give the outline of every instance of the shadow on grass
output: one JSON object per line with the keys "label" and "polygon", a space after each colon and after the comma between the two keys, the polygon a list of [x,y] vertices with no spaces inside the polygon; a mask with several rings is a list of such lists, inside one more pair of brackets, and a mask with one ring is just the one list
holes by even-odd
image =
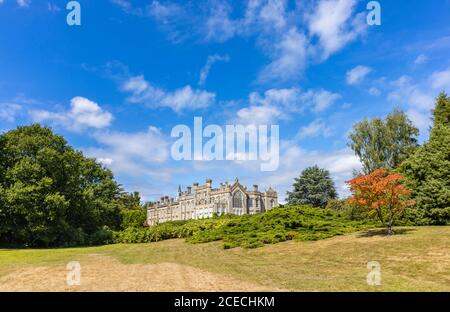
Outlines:
{"label": "shadow on grass", "polygon": [[[357,235],[358,238],[377,237],[381,237],[385,236],[386,237],[391,236],[387,234],[387,229],[369,229],[371,230],[366,230],[362,232]],[[409,233],[410,232],[416,231],[416,229],[410,228],[396,228],[398,229],[394,229],[394,233],[393,236],[398,235],[404,235]]]}

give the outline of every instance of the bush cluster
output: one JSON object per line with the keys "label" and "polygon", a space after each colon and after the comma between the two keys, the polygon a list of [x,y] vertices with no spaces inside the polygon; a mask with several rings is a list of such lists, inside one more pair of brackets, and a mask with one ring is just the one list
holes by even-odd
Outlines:
{"label": "bush cluster", "polygon": [[168,222],[145,228],[130,227],[123,231],[114,233],[114,243],[139,243],[152,242],[175,238],[185,238],[188,243],[204,243],[223,239],[225,249],[236,247],[253,248],[289,240],[319,240],[373,226],[366,221],[351,221],[328,209],[313,208],[308,206],[292,206],[283,208],[276,208],[263,214],[237,216],[227,215],[209,219]]}

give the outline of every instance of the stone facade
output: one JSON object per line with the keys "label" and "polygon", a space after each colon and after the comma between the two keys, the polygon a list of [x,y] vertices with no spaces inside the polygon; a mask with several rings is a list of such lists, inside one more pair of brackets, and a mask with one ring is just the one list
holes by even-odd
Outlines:
{"label": "stone facade", "polygon": [[147,210],[147,223],[149,226],[169,221],[207,218],[212,217],[214,213],[220,215],[225,213],[238,215],[249,214],[254,214],[266,211],[278,206],[278,200],[277,193],[271,188],[263,192],[259,191],[257,185],[253,186],[252,190],[248,190],[245,186],[241,185],[237,179],[233,184],[225,183],[221,183],[218,188],[212,188],[212,179],[207,179],[206,184],[201,186],[197,183],[194,183],[193,187],[189,187],[183,192],[179,186],[178,195],[175,199],[167,196],[163,197]]}

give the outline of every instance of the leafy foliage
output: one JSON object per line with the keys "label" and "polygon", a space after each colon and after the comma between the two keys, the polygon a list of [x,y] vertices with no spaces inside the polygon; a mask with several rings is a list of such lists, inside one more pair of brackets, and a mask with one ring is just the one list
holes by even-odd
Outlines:
{"label": "leafy foliage", "polygon": [[405,178],[398,174],[390,173],[381,169],[379,169],[367,175],[357,177],[347,182],[353,195],[348,201],[351,204],[362,207],[367,208],[369,212],[369,216],[376,217],[388,228],[388,234],[392,234],[392,227],[396,219],[402,214],[405,207],[414,204],[409,200],[404,199],[412,192],[403,184]]}
{"label": "leafy foliage", "polygon": [[115,242],[126,243],[137,243],[152,242],[174,238],[183,238],[192,243],[202,243],[220,240],[224,240],[224,248],[231,248],[239,246],[246,248],[254,248],[293,239],[304,240],[316,240],[326,238],[369,227],[369,222],[354,222],[339,216],[327,209],[317,209],[305,206],[293,206],[282,208],[276,208],[262,214],[240,216],[226,215],[215,218],[196,220],[169,222],[146,228],[129,228],[124,231],[115,233]]}
{"label": "leafy foliage", "polygon": [[433,112],[433,116],[434,124],[437,125],[439,124],[445,126],[450,127],[450,98],[445,92],[441,92],[436,100],[436,104],[434,109]]}
{"label": "leafy foliage", "polygon": [[146,210],[144,209],[132,209],[130,210],[123,210],[121,211],[122,221],[121,226],[123,229],[132,228],[137,228],[141,227],[145,224],[146,218]]}
{"label": "leafy foliage", "polygon": [[445,93],[441,93],[436,102],[436,107],[433,112],[434,116],[434,124],[428,141],[416,151],[416,153],[401,165],[400,170],[408,179],[408,185],[413,191],[412,195],[416,203],[414,214],[417,223],[423,225],[427,224],[440,225],[450,224],[450,122],[450,98]]}
{"label": "leafy foliage", "polygon": [[121,205],[121,209],[125,210],[131,210],[144,209],[141,205],[141,201],[140,194],[137,192],[133,192],[129,193],[125,192],[121,192],[119,199],[119,201]]}
{"label": "leafy foliage", "polygon": [[378,169],[383,169],[390,170],[396,168],[415,151],[418,145],[417,138],[419,131],[408,118],[405,113],[399,110],[395,110],[384,120],[379,118],[375,118],[371,120],[366,119],[354,125],[353,132],[349,134],[350,146],[359,158],[363,166],[363,173],[368,174]]}
{"label": "leafy foliage", "polygon": [[290,205],[311,205],[315,207],[320,207],[324,208],[329,200],[337,198],[337,193],[332,179],[331,179],[329,171],[322,169],[317,166],[313,166],[305,169],[297,179],[296,177],[293,186],[294,190],[291,192],[287,192],[288,196],[287,200]]}
{"label": "leafy foliage", "polygon": [[118,199],[120,190],[111,173],[93,160],[85,158],[81,153],[68,146],[63,137],[54,134],[51,129],[37,125],[21,127],[0,135],[0,242],[10,244],[30,246],[69,246],[96,243],[101,236],[110,229],[119,229],[120,219]]}
{"label": "leafy foliage", "polygon": [[341,199],[331,199],[327,204],[326,208],[334,212],[339,216],[341,216],[353,221],[359,221],[366,220],[369,218],[366,210],[358,206],[352,205],[347,202],[347,200]]}

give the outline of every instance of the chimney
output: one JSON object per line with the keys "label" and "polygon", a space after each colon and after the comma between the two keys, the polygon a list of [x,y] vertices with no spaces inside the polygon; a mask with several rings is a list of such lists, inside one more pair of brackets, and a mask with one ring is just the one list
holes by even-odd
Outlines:
{"label": "chimney", "polygon": [[258,185],[253,185],[253,192],[258,192]]}
{"label": "chimney", "polygon": [[210,188],[212,184],[212,180],[208,178],[207,180],[206,178],[206,185],[209,189]]}
{"label": "chimney", "polygon": [[191,194],[192,188],[193,187],[189,186],[187,188],[187,193],[190,194]]}

